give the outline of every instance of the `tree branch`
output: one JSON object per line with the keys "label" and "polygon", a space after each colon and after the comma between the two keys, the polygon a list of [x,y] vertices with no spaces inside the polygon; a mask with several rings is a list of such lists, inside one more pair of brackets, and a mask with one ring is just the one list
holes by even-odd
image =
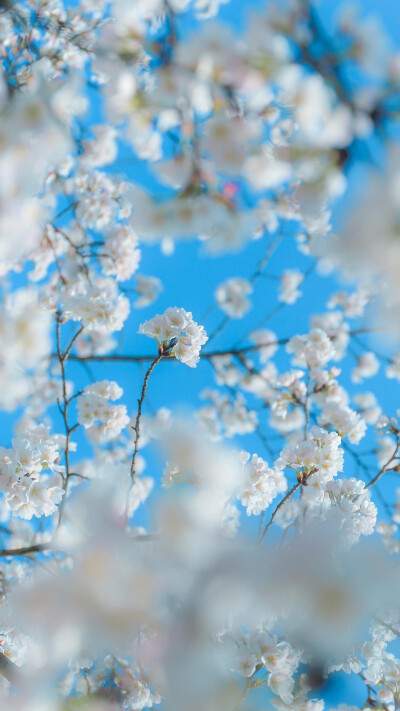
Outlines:
{"label": "tree branch", "polygon": [[299,489],[303,482],[298,481],[286,494],[276,507],[269,521],[265,527],[259,539],[259,543],[263,540],[265,536],[272,524],[279,510],[288,499]]}
{"label": "tree branch", "polygon": [[165,355],[165,351],[161,350],[156,358],[152,362],[146,373],[143,384],[140,398],[138,400],[138,409],[135,424],[133,428],[135,432],[135,437],[134,450],[132,458],[130,470],[131,482],[131,489],[135,479],[135,471],[136,459],[139,449],[140,427],[140,421],[142,412],[142,408],[147,389],[148,381],[155,367]]}

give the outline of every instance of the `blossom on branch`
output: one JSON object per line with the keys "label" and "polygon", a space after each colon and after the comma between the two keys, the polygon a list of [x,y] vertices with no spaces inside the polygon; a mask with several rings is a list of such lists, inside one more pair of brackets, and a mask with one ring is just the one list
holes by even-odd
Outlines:
{"label": "blossom on branch", "polygon": [[173,353],[176,358],[190,367],[195,367],[199,361],[201,346],[207,342],[208,338],[203,326],[196,323],[193,319],[191,313],[186,311],[182,308],[173,307],[169,307],[162,315],[158,315],[140,325],[138,332],[146,335],[156,340],[162,353]]}

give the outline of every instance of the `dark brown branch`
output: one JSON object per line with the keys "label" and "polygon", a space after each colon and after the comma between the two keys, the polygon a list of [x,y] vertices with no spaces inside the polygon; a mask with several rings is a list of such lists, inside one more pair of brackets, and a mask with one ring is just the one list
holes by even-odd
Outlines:
{"label": "dark brown branch", "polygon": [[135,471],[136,459],[139,449],[140,427],[140,421],[142,412],[142,408],[147,389],[148,381],[155,367],[165,355],[165,351],[161,350],[156,358],[152,362],[145,375],[140,398],[138,400],[138,409],[135,424],[133,428],[135,432],[135,437],[134,450],[132,458],[130,470],[131,482],[131,486],[133,486],[135,478]]}
{"label": "dark brown branch", "polygon": [[366,484],[366,488],[373,486],[383,475],[388,469],[387,469],[390,465],[395,459],[400,446],[399,437],[399,433],[396,436],[396,446],[395,450],[388,460],[381,468],[373,479]]}
{"label": "dark brown branch", "polygon": [[[87,362],[135,362],[142,362],[153,361],[155,355],[149,354],[138,355],[124,354],[107,354],[105,355],[91,355],[87,356],[69,355],[69,361],[77,361],[82,363]],[[274,341],[270,343],[256,344],[241,347],[209,352],[204,352],[200,353],[200,359],[210,359],[230,355],[237,356],[246,353],[250,353],[272,345],[286,345],[291,338],[287,337]],[[370,329],[364,328],[349,332],[349,335],[356,335],[360,333],[368,333],[384,329]],[[58,354],[52,354],[50,358],[57,358]]]}
{"label": "dark brown branch", "polygon": [[33,553],[41,552],[49,549],[49,544],[35,544],[30,546],[12,549],[0,549],[0,557],[23,556],[27,556]]}
{"label": "dark brown branch", "polygon": [[[145,362],[154,360],[154,355],[149,355],[145,354],[141,355],[123,355],[111,354],[109,355],[92,355],[86,356],[70,355],[69,358],[72,361],[84,362],[88,361],[99,362],[106,362],[110,361],[123,362],[131,363],[129,362]],[[244,353],[256,351],[273,344],[256,344],[236,349],[225,350],[200,353],[200,359],[210,359],[221,356],[231,355],[236,356]],[[272,342],[276,345],[284,345],[290,340],[289,337]],[[57,354],[52,354],[52,358],[58,357]],[[169,361],[174,359],[165,359]]]}
{"label": "dark brown branch", "polygon": [[272,524],[279,510],[290,497],[299,489],[303,482],[298,481],[286,494],[276,507],[269,521],[265,527],[259,539],[260,543],[264,538]]}
{"label": "dark brown branch", "polygon": [[66,380],[65,364],[70,355],[73,346],[79,336],[83,330],[83,326],[80,327],[73,337],[64,353],[62,352],[61,343],[61,313],[57,313],[57,328],[56,332],[57,346],[57,357],[60,363],[62,383],[62,397],[63,405],[58,401],[59,409],[63,419],[66,438],[64,453],[65,459],[65,475],[63,478],[63,484],[64,494],[59,509],[58,528],[61,524],[68,490],[70,475],[70,465],[69,456],[70,438],[72,433],[77,427],[70,427],[68,419],[68,407],[73,398],[68,398]]}

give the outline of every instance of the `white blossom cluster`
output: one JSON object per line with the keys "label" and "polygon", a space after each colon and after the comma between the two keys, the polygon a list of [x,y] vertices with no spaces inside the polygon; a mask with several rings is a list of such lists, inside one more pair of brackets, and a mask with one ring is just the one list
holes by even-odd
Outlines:
{"label": "white blossom cluster", "polygon": [[241,318],[248,312],[251,307],[251,303],[247,297],[253,291],[250,283],[244,279],[240,278],[231,278],[219,286],[216,292],[216,299],[219,306],[228,316],[236,318]]}
{"label": "white blossom cluster", "polygon": [[332,508],[332,516],[339,518],[341,530],[344,531],[349,543],[356,543],[361,535],[368,536],[374,532],[377,516],[377,510],[375,504],[371,502],[369,494],[365,487],[365,483],[352,477],[351,479],[345,479],[332,481],[325,487],[325,491],[335,504]]}
{"label": "white blossom cluster", "polygon": [[101,381],[85,387],[83,392],[78,399],[78,422],[83,425],[91,439],[96,442],[105,442],[117,438],[121,432],[129,422],[129,417],[125,405],[111,405],[110,402],[121,398],[123,392],[116,382],[110,381]]}
{"label": "white blossom cluster", "polygon": [[11,410],[25,401],[32,389],[31,374],[33,369],[37,369],[48,355],[51,348],[51,341],[50,334],[51,320],[49,314],[40,304],[37,293],[30,288],[16,290],[13,294],[11,299],[4,302],[1,307],[0,330],[1,337],[0,356],[0,374],[1,392],[0,399],[1,407],[7,410]]}
{"label": "white blossom cluster", "polygon": [[363,418],[356,412],[350,408],[339,403],[332,402],[324,405],[319,421],[323,425],[330,423],[335,430],[343,437],[347,436],[352,443],[358,444],[364,435],[366,430],[366,424]]}
{"label": "white blossom cluster", "polygon": [[247,678],[251,677],[256,671],[257,665],[261,665],[266,670],[268,681],[268,686],[277,696],[282,703],[290,705],[294,699],[293,691],[295,683],[293,677],[300,663],[301,655],[287,642],[278,640],[276,636],[263,629],[257,629],[243,636],[235,635],[234,640],[237,645],[237,653],[235,669],[238,673]]}
{"label": "white blossom cluster", "polygon": [[286,478],[281,470],[277,468],[271,469],[263,459],[255,454],[250,458],[250,454],[241,451],[241,460],[244,466],[245,482],[243,488],[238,497],[242,505],[246,507],[247,515],[259,515],[261,511],[264,511],[279,494],[285,493],[287,486],[287,482]]}
{"label": "white blossom cluster", "polygon": [[65,317],[69,319],[81,322],[83,327],[89,331],[93,330],[100,333],[110,333],[121,330],[129,312],[129,302],[126,297],[117,293],[114,281],[98,280],[96,285],[90,286],[81,281],[69,288],[64,298]]}
{"label": "white blossom cluster", "polygon": [[298,288],[304,279],[304,275],[298,269],[291,269],[284,272],[281,279],[281,286],[279,298],[280,301],[287,304],[294,304],[301,295],[301,292]]}
{"label": "white blossom cluster", "polygon": [[199,409],[196,414],[198,420],[201,425],[211,436],[214,440],[218,440],[223,436],[230,438],[237,434],[251,433],[256,429],[258,421],[256,412],[247,408],[245,398],[239,393],[233,401],[227,396],[223,396],[219,391],[208,389],[202,392],[201,396],[210,400],[211,404]]}
{"label": "white blossom cluster", "polygon": [[312,370],[316,370],[327,364],[333,358],[335,351],[334,345],[328,335],[321,329],[315,328],[307,336],[294,336],[288,343],[286,348],[289,353],[293,353],[295,357],[295,362],[302,367],[307,366]]}
{"label": "white blossom cluster", "polygon": [[162,315],[158,315],[140,325],[139,332],[157,340],[157,344],[164,346],[173,353],[176,358],[190,367],[195,367],[199,361],[200,357],[200,348],[206,343],[208,339],[203,326],[197,324],[193,319],[191,313],[186,311],[182,308],[174,308],[170,307]]}
{"label": "white blossom cluster", "polygon": [[[32,437],[28,439],[16,439],[12,441],[13,449],[0,448],[0,470],[1,490],[5,497],[6,502],[13,515],[20,518],[29,520],[33,517],[49,516],[56,512],[64,494],[59,475],[65,470],[58,465],[60,455],[56,442],[51,439],[37,439]],[[47,469],[51,473],[44,473]]]}
{"label": "white blossom cluster", "polygon": [[279,458],[274,465],[280,469],[288,467],[307,475],[314,474],[326,481],[332,479],[337,473],[343,469],[343,451],[341,447],[341,438],[335,433],[329,433],[322,429],[313,427],[310,433],[310,439],[299,443],[293,446],[288,446],[283,449]]}

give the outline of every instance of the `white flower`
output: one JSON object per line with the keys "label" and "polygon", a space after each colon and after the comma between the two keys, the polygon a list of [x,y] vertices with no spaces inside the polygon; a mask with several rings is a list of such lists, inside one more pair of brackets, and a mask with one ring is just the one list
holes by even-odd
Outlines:
{"label": "white flower", "polygon": [[64,303],[64,314],[66,318],[81,322],[85,329],[89,331],[96,331],[103,334],[110,333],[121,330],[129,314],[130,307],[128,299],[123,295],[119,293],[115,282],[110,279],[98,279],[96,285],[89,285],[85,279],[80,279],[73,285],[69,285],[63,299]]}
{"label": "white flower", "polygon": [[309,334],[303,336],[297,335],[290,339],[286,347],[287,352],[295,354],[295,363],[301,365],[307,365],[312,369],[317,369],[324,365],[335,356],[335,349],[330,339],[324,331],[318,328],[314,328]]}
{"label": "white flower", "polygon": [[64,490],[58,486],[47,486],[49,480],[45,477],[44,479],[31,479],[27,477],[23,477],[12,484],[6,499],[8,505],[15,516],[21,518],[30,520],[33,516],[37,517],[48,516],[54,513],[64,494]]}
{"label": "white flower", "polygon": [[84,426],[92,440],[96,442],[105,442],[116,439],[129,422],[129,418],[125,405],[111,405],[108,401],[119,399],[122,395],[123,391],[115,382],[109,381],[101,381],[85,387],[83,393],[79,396],[77,405],[78,411],[78,422]]}
{"label": "white flower", "polygon": [[233,400],[217,391],[212,389],[207,389],[201,393],[202,398],[207,398],[211,400],[213,407],[207,406],[199,410],[196,414],[199,421],[204,429],[215,439],[220,439],[221,430],[225,430],[224,435],[229,438],[237,434],[243,434],[253,432],[257,426],[258,420],[256,411],[247,409],[245,400],[242,394],[239,392]]}
{"label": "white flower", "polygon": [[141,252],[138,246],[138,238],[132,229],[125,225],[123,226],[118,226],[116,230],[112,232],[107,236],[104,248],[105,256],[100,258],[103,273],[107,276],[115,276],[117,281],[126,281],[135,273],[138,268],[141,256]]}
{"label": "white flower", "polygon": [[242,676],[248,678],[255,672],[257,663],[257,658],[255,654],[251,653],[249,649],[243,646],[244,647],[239,647],[235,660],[234,671],[235,671]]}
{"label": "white flower", "polygon": [[268,681],[268,685],[272,691],[280,697],[286,704],[290,704],[293,699],[293,695],[292,692],[294,684],[294,680],[290,676],[280,672],[274,672],[269,675]]}
{"label": "white flower", "polygon": [[342,291],[337,292],[331,296],[328,302],[328,308],[334,308],[339,305],[343,310],[345,315],[349,318],[355,318],[363,315],[366,306],[369,302],[370,296],[367,291],[360,288],[359,290],[349,293]]}
{"label": "white flower", "polygon": [[341,360],[346,354],[347,348],[349,341],[349,324],[343,320],[343,314],[339,311],[334,311],[321,314],[314,314],[311,319],[312,328],[320,329],[324,331],[329,337],[334,348],[334,354],[331,358],[336,361]]}
{"label": "white flower", "polygon": [[324,430],[317,427],[312,427],[310,434],[310,439],[291,446],[289,445],[284,448],[279,458],[275,463],[275,467],[282,469],[287,466],[291,467],[297,471],[302,471],[306,473],[313,471],[319,475],[319,479],[328,480],[332,479],[343,467],[343,451],[340,446],[341,442],[341,438],[334,432],[329,433]]}
{"label": "white flower", "polygon": [[356,543],[361,535],[367,536],[372,534],[375,527],[377,516],[377,510],[375,505],[370,499],[370,494],[363,481],[353,478],[348,479],[339,479],[327,483],[325,487],[325,491],[335,504],[332,510],[334,517],[339,519],[342,532],[350,544]]}
{"label": "white flower", "polygon": [[154,486],[154,480],[150,477],[136,476],[134,486],[130,489],[127,502],[126,513],[129,518],[149,496]]}
{"label": "white flower", "polygon": [[275,333],[267,329],[254,331],[249,334],[249,338],[257,345],[262,346],[257,351],[259,356],[260,362],[263,363],[273,357],[278,348],[277,337]]}
{"label": "white flower", "polygon": [[[254,454],[248,464],[244,464],[244,481],[238,496],[239,501],[247,508],[247,515],[257,515],[266,509],[276,496],[285,492],[287,488],[287,481],[282,470],[269,468],[266,462],[260,457]],[[246,455],[251,456],[241,452],[241,456]]]}
{"label": "white flower", "polygon": [[138,295],[138,297],[134,303],[135,308],[142,308],[151,305],[157,298],[162,289],[161,281],[155,277],[136,274],[136,285],[135,290]]}
{"label": "white flower", "polygon": [[372,392],[367,392],[354,395],[353,399],[356,404],[360,410],[363,418],[367,424],[375,424],[380,416],[382,411],[375,396]]}
{"label": "white flower", "polygon": [[237,277],[229,279],[218,287],[215,293],[216,300],[221,309],[229,316],[235,318],[241,318],[251,309],[251,303],[247,297],[252,291],[252,287],[249,281],[242,278]]}
{"label": "white flower", "polygon": [[322,412],[317,421],[322,425],[331,425],[338,433],[342,437],[348,436],[351,443],[358,444],[366,432],[366,423],[362,417],[355,411],[348,407],[334,402],[329,402],[324,405]]}
{"label": "white flower", "polygon": [[287,161],[280,160],[274,156],[271,150],[268,146],[263,146],[257,154],[249,157],[245,162],[244,167],[244,176],[250,183],[255,190],[260,191],[267,189],[278,188],[293,179],[294,174],[292,165]]}
{"label": "white flower", "polygon": [[167,352],[172,352],[178,360],[191,367],[195,367],[200,358],[200,349],[208,340],[204,327],[196,323],[192,318],[192,314],[181,308],[176,308],[170,307],[162,315],[158,315],[140,325],[138,332],[147,335],[152,338],[155,338],[158,344],[166,348]]}
{"label": "white flower", "polygon": [[151,708],[154,703],[160,703],[161,699],[159,698],[155,698],[146,682],[139,679],[133,679],[129,684],[129,704],[132,711],[141,711],[146,708]]}
{"label": "white flower", "polygon": [[304,279],[304,275],[297,269],[289,269],[284,271],[281,280],[279,299],[280,302],[288,304],[294,304],[301,295],[301,292],[298,287]]}
{"label": "white flower", "polygon": [[98,167],[110,164],[114,161],[117,155],[117,146],[116,142],[117,132],[112,126],[104,124],[91,126],[91,131],[96,135],[93,140],[83,142],[85,152],[83,158],[83,164],[94,167]]}
{"label": "white flower", "polygon": [[358,358],[358,363],[356,367],[352,370],[351,378],[353,383],[360,383],[364,379],[372,377],[378,372],[380,366],[379,362],[377,358],[373,352],[366,352]]}

